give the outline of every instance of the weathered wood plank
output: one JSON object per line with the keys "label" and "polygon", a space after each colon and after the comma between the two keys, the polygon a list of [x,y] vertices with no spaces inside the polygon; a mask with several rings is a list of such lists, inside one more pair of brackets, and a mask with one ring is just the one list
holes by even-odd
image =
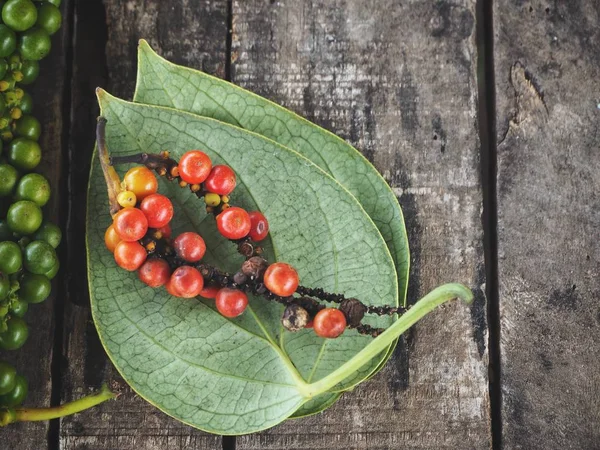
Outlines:
{"label": "weathered wood plank", "polygon": [[[63,128],[65,118],[63,114],[65,89],[68,83],[64,76],[67,54],[66,50],[70,37],[68,12],[72,6],[72,0],[64,0],[60,8],[64,18],[62,28],[53,36],[51,53],[40,62],[40,76],[34,85],[23,88],[32,95],[34,106],[34,115],[42,123],[42,134],[39,142],[42,149],[42,161],[36,171],[46,176],[51,183],[52,193],[50,201],[44,208],[44,216],[61,225],[63,211],[65,207],[62,158],[64,145]],[[29,381],[29,392],[25,405],[41,407],[50,405],[52,388],[51,367],[55,328],[55,309],[60,301],[61,279],[64,268],[53,283],[53,290],[49,299],[38,305],[31,305],[24,319],[29,326],[29,337],[23,348],[13,352],[1,352],[0,359],[7,359],[13,362],[19,373],[23,374]],[[45,422],[15,424],[1,430],[2,439],[1,448],[16,448],[41,450],[47,448],[49,423]],[[60,247],[58,253],[62,255],[64,247]]]}
{"label": "weathered wood plank", "polygon": [[[208,72],[223,77],[226,45],[227,1],[197,3],[192,1],[166,2],[155,0],[137,0],[125,2],[106,2],[104,7],[101,1],[77,0],[74,58],[74,71],[72,105],[73,127],[69,145],[70,173],[70,197],[71,207],[68,233],[69,263],[71,277],[68,283],[69,291],[66,308],[64,352],[66,356],[63,397],[65,401],[81,396],[100,385],[105,380],[119,377],[108,360],[100,343],[91,318],[85,268],[85,191],[94,140],[94,126],[98,112],[93,89],[100,84],[116,95],[126,98],[132,98],[135,83],[137,43],[140,38],[146,38],[163,54],[181,63],[201,67]],[[61,448],[65,450],[76,449],[142,449],[146,450],[172,448],[183,449],[213,449],[221,447],[221,437],[200,432],[168,417],[128,390],[120,399],[61,422]]]}
{"label": "weathered wood plank", "polygon": [[371,381],[344,396],[333,408],[318,416],[292,421],[264,433],[237,438],[238,449],[390,448],[489,448],[488,399],[485,303],[481,290],[484,274],[482,250],[481,198],[476,107],[474,1],[419,1],[386,3],[384,8],[365,1],[255,0],[233,2],[233,81],[290,108],[346,138],[364,152],[396,190],[405,212],[413,257],[409,298],[413,301],[441,282],[461,281],[476,288],[478,302],[471,310],[456,304],[425,319],[399,347],[386,369]]}
{"label": "weathered wood plank", "polygon": [[503,447],[507,449],[597,449],[600,441],[600,346],[600,318],[598,304],[600,289],[600,205],[598,200],[600,191],[598,147],[600,115],[600,6],[596,0],[583,0],[575,2],[545,2],[497,0],[494,4],[496,83],[497,87],[499,250],[503,416]]}

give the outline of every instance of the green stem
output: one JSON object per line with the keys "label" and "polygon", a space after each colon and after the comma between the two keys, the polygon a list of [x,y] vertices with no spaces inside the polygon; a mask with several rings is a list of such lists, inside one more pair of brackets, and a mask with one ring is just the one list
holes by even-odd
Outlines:
{"label": "green stem", "polygon": [[56,407],[46,408],[22,408],[16,409],[0,410],[0,427],[16,422],[33,421],[44,421],[59,418],[78,413],[95,406],[108,400],[116,398],[117,394],[113,393],[106,384],[96,393],[82,398]]}
{"label": "green stem", "polygon": [[467,287],[456,283],[443,285],[433,290],[414,305],[393,324],[349,361],[344,364],[327,376],[315,382],[302,387],[302,394],[308,397],[313,397],[332,388],[365,364],[382,351],[404,332],[438,306],[457,297],[466,303],[471,303],[473,299],[473,294]]}

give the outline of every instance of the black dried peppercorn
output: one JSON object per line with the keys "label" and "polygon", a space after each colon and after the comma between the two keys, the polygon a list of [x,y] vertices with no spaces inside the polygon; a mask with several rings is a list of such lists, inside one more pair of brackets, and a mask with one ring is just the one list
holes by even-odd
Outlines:
{"label": "black dried peppercorn", "polygon": [[268,261],[263,258],[258,256],[255,256],[250,258],[243,263],[241,268],[241,272],[248,277],[253,280],[257,280],[261,279],[269,265]]}
{"label": "black dried peppercorn", "polygon": [[289,304],[286,308],[282,317],[282,323],[285,328],[289,331],[293,332],[298,331],[306,326],[310,320],[309,313],[305,309],[300,306],[296,304]]}
{"label": "black dried peppercorn", "polygon": [[248,258],[252,256],[254,253],[254,247],[252,243],[248,241],[243,241],[238,244],[238,252],[244,256]]}
{"label": "black dried peppercorn", "polygon": [[241,285],[246,283],[249,277],[240,271],[239,271],[234,274],[233,279],[234,283]]}
{"label": "black dried peppercorn", "polygon": [[354,298],[350,298],[342,301],[338,309],[343,312],[346,318],[347,324],[349,328],[355,328],[359,325],[363,318],[368,308],[358,300]]}

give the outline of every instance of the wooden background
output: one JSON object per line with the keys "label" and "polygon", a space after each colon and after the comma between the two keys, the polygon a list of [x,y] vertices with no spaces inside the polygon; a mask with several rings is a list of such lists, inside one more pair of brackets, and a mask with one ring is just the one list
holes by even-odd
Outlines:
{"label": "wooden background", "polygon": [[480,0],[420,0],[377,2],[361,0],[129,0],[125,1],[63,0],[64,23],[32,93],[43,125],[44,170],[56,188],[50,209],[67,234],[60,249],[62,265],[52,300],[31,310],[27,317],[32,332],[24,350],[9,356],[30,379],[29,405],[56,404],[82,396],[117,375],[104,354],[91,320],[83,249],[85,197],[97,109],[93,90],[98,85],[123,98],[133,97],[137,40],[144,37],[166,58],[217,75],[274,100],[347,139],[373,162],[396,192],[406,217],[412,255],[409,299],[413,301],[437,285],[454,280],[472,286],[477,300],[470,309],[456,303],[431,315],[404,337],[386,368],[320,415],[285,423],[263,433],[233,438],[208,435],[172,420],[129,392],[119,400],[58,422],[20,424],[0,430],[0,449],[30,450],[287,449],[600,449],[600,180],[600,3],[596,0]]}

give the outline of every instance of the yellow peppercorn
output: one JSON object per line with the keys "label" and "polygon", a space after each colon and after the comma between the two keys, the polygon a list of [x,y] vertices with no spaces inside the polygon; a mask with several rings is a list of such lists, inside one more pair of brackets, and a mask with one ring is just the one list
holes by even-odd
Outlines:
{"label": "yellow peppercorn", "polygon": [[137,198],[134,192],[130,191],[123,191],[118,194],[117,199],[118,202],[120,206],[125,207],[133,207],[135,206],[137,202]]}
{"label": "yellow peppercorn", "polygon": [[17,100],[17,96],[16,96],[15,92],[11,91],[8,92],[7,91],[4,97],[5,97],[5,102],[10,105],[15,104]]}
{"label": "yellow peppercorn", "polygon": [[15,119],[16,120],[21,118],[22,116],[22,112],[20,108],[14,107],[10,112],[11,118]]}
{"label": "yellow peppercorn", "polygon": [[223,203],[229,203],[230,199],[228,195],[224,195],[220,197],[222,198],[221,199]]}
{"label": "yellow peppercorn", "polygon": [[23,89],[19,88],[16,88],[14,91],[16,98],[20,100],[21,99],[23,98],[24,94],[24,93]]}
{"label": "yellow peppercorn", "polygon": [[12,73],[13,79],[18,82],[22,81],[23,79],[23,73],[20,71],[16,71]]}
{"label": "yellow peppercorn", "polygon": [[214,212],[214,207],[208,206],[206,206],[206,211],[207,213],[211,213]]}
{"label": "yellow peppercorn", "polygon": [[214,193],[208,193],[204,196],[204,200],[207,206],[217,206],[221,203],[221,199],[219,195]]}
{"label": "yellow peppercorn", "polygon": [[0,92],[3,92],[9,89],[10,85],[7,81],[3,80],[1,81],[0,82]]}

